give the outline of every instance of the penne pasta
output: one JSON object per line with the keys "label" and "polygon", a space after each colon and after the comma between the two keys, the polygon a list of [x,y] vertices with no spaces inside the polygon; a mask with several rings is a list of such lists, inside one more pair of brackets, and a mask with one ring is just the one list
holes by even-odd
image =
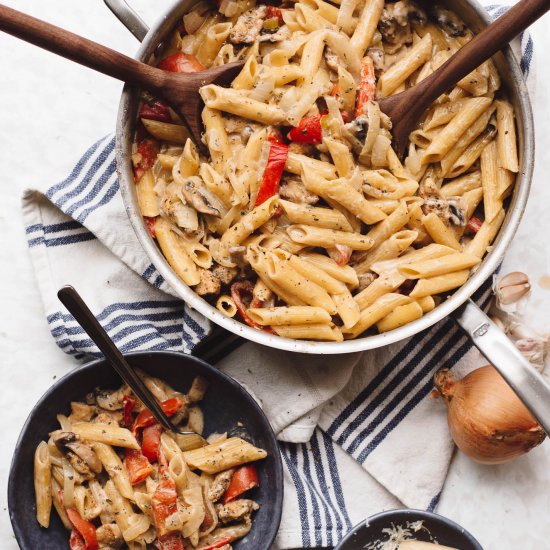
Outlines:
{"label": "penne pasta", "polygon": [[[232,82],[205,83],[201,88],[204,149],[182,133],[178,115],[148,96],[139,113],[150,132],[144,140],[140,130],[132,154],[138,201],[154,240],[176,274],[222,313],[255,327],[278,326],[275,334],[289,338],[324,339],[310,330],[314,324],[329,342],[360,336],[367,330],[387,331],[432,310],[438,301],[432,295],[447,292],[471,273],[495,240],[519,169],[518,140],[514,111],[494,62],[486,61],[435,100],[409,135],[409,146],[403,160],[392,147],[392,120],[382,111],[379,101],[425,81],[475,36],[455,13],[428,5],[378,0],[299,0],[278,10],[261,2],[246,5],[240,0],[213,10],[199,2],[184,19],[187,35],[175,30],[170,40],[156,52],[161,67],[170,67],[183,52],[188,67],[207,69],[241,61]],[[253,292],[254,311],[275,308],[321,308],[322,320],[263,323],[251,320],[230,289],[236,282]],[[379,310],[363,313],[387,295],[397,295],[409,278],[423,302],[411,299],[378,318]],[[484,218],[480,232],[472,233],[472,218]],[[185,525],[179,512],[173,517],[174,528]],[[62,481],[62,458],[54,457]],[[191,536],[194,547],[199,537],[197,529]]]}
{"label": "penne pasta", "polygon": [[302,325],[324,323],[331,323],[331,315],[323,308],[307,306],[286,306],[284,307],[262,308],[250,308],[247,313],[253,321],[263,326],[278,325]]}

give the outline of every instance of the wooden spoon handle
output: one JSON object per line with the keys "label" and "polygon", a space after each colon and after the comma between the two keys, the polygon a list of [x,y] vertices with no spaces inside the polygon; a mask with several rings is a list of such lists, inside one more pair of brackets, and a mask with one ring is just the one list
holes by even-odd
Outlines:
{"label": "wooden spoon handle", "polygon": [[423,92],[422,103],[428,106],[450,87],[474,70],[480,65],[504,47],[516,36],[547,12],[550,8],[550,0],[521,0],[493,23],[482,31],[466,44],[435,72],[419,84]]}
{"label": "wooden spoon handle", "polygon": [[97,71],[128,83],[146,88],[154,92],[162,87],[166,77],[165,72],[147,65],[97,43],[8,7],[0,3],[0,30]]}

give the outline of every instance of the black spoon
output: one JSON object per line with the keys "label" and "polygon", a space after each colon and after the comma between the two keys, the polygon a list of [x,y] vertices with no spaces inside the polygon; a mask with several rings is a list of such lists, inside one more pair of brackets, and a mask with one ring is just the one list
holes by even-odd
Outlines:
{"label": "black spoon", "polygon": [[186,435],[195,435],[203,440],[202,436],[191,431],[182,430],[173,424],[165,413],[156,399],[143,382],[136,372],[129,364],[76,290],[71,286],[64,286],[57,293],[59,299],[82,327],[104,355],[114,369],[150,411],[157,421],[165,428],[177,434]]}

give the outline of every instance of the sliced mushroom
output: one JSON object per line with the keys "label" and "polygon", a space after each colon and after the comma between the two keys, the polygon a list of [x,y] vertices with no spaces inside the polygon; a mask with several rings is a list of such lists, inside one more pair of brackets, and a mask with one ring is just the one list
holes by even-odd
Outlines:
{"label": "sliced mushroom", "polygon": [[233,246],[228,249],[229,258],[231,262],[237,266],[242,267],[247,266],[246,255],[247,251],[247,247],[243,246]]}
{"label": "sliced mushroom", "polygon": [[190,204],[199,212],[211,215],[217,217],[221,217],[220,209],[217,204],[212,203],[217,202],[208,191],[199,177],[194,176],[185,180],[182,186],[182,193],[188,203]]}
{"label": "sliced mushroom", "polygon": [[[75,468],[84,475],[90,474],[90,470],[96,473],[102,472],[102,464],[94,451],[85,443],[80,438],[80,437],[72,432],[64,432],[60,431],[52,435],[52,440],[59,450],[65,453]],[[80,464],[83,463],[87,468]]]}
{"label": "sliced mushroom", "polygon": [[426,13],[415,3],[408,0],[401,0],[394,3],[386,3],[379,23],[378,28],[384,39],[388,44],[395,45],[399,47],[405,44],[411,44],[413,37],[411,26],[411,22],[416,22],[421,25],[425,24],[427,20]]}
{"label": "sliced mushroom", "polygon": [[467,28],[463,21],[453,12],[435,4],[429,11],[430,17],[434,20],[451,36],[455,37],[460,36],[465,36]]}
{"label": "sliced mushroom", "polygon": [[128,394],[130,390],[129,390],[128,386],[124,385],[117,390],[113,391],[104,390],[99,388],[96,391],[96,401],[99,407],[109,411],[114,411],[123,409],[123,400],[124,396]]}
{"label": "sliced mushroom", "polygon": [[461,202],[460,198],[453,198],[447,199],[431,197],[426,198],[422,207],[424,214],[435,213],[441,218],[456,226],[463,227],[466,223],[465,209]]}

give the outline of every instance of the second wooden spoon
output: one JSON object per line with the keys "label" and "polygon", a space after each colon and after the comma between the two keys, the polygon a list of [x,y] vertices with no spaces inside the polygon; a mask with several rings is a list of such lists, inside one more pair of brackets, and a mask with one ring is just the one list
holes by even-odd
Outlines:
{"label": "second wooden spoon", "polygon": [[182,74],[169,72],[152,67],[85,38],[0,4],[0,30],[97,71],[123,81],[143,88],[151,92],[154,96],[164,100],[178,113],[187,124],[196,143],[200,146],[202,129],[201,112],[202,101],[198,92],[201,86],[213,83],[227,84],[233,80],[243,66],[241,62],[231,63],[200,72]]}
{"label": "second wooden spoon", "polygon": [[392,121],[393,148],[402,157],[411,132],[427,109],[438,97],[503,48],[516,36],[547,12],[550,8],[550,0],[522,0],[477,35],[431,75],[402,93],[378,100],[381,110],[389,116]]}

